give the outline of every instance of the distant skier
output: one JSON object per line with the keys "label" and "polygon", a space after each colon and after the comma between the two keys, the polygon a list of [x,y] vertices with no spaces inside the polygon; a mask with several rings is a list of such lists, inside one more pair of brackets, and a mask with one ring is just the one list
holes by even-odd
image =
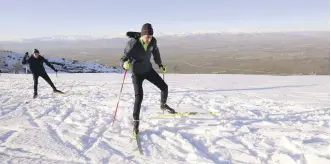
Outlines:
{"label": "distant skier", "polygon": [[142,84],[145,79],[151,82],[161,90],[161,103],[160,107],[163,111],[165,110],[169,113],[174,114],[176,113],[174,109],[170,108],[166,103],[168,95],[168,86],[155,70],[152,67],[150,59],[153,54],[154,61],[159,67],[163,73],[166,73],[166,68],[162,64],[159,50],[157,44],[157,40],[153,36],[153,29],[151,24],[147,23],[142,26],[141,33],[135,32],[128,32],[127,35],[130,39],[127,43],[126,47],[124,51],[124,56],[120,59],[122,68],[128,70],[132,63],[132,80],[134,88],[135,96],[134,108],[133,115],[133,119],[134,133],[137,134],[139,133],[139,117],[141,105],[143,98],[143,89]]}
{"label": "distant skier", "polygon": [[37,96],[38,79],[40,75],[51,87],[52,87],[54,92],[57,93],[63,93],[56,88],[46,72],[44,67],[43,64],[44,63],[54,70],[56,73],[57,71],[44,57],[40,55],[38,50],[36,49],[34,49],[33,54],[27,60],[28,54],[28,52],[26,52],[22,62],[22,64],[29,64],[30,68],[31,71],[33,75],[34,85],[34,93],[33,98],[36,98]]}

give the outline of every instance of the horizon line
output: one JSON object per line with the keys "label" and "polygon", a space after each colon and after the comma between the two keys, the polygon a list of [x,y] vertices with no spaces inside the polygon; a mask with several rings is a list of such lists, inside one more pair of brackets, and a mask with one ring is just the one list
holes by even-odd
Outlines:
{"label": "horizon line", "polygon": [[[330,34],[330,29],[325,30],[327,29],[321,30],[323,29],[317,30],[308,29],[296,30],[245,30],[247,31],[234,29],[232,30],[218,30],[220,31],[214,30],[195,31],[191,32],[168,32],[170,33],[164,32],[157,32],[153,35],[158,37],[175,36],[195,35],[204,34],[223,34],[221,33],[228,34],[234,34],[247,33],[245,34],[254,33],[280,33],[301,32],[329,32]],[[28,37],[24,37],[17,39],[0,39],[0,42],[21,42],[27,40],[52,38],[63,37],[70,37],[65,40],[82,40],[87,39],[85,40],[92,39],[90,40],[97,39],[110,39],[123,38],[127,38],[126,33],[127,32],[123,33],[120,33],[116,35],[96,35],[76,34],[62,34],[64,35],[59,34],[50,36],[44,36]],[[127,30],[129,31],[140,32],[137,30]],[[83,37],[79,39],[76,39],[79,38],[79,37]],[[71,36],[73,39],[70,39]]]}

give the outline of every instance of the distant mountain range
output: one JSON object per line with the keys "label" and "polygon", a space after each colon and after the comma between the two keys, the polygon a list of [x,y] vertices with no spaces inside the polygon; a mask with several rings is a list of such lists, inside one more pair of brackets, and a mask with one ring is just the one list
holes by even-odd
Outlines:
{"label": "distant mountain range", "polygon": [[[163,34],[159,36],[154,36],[157,38],[159,46],[162,52],[171,55],[175,53],[194,53],[203,52],[207,49],[216,49],[233,51],[237,51],[238,48],[246,48],[251,49],[263,47],[264,48],[272,46],[285,45],[301,42],[304,44],[329,43],[329,31],[299,31],[297,32],[229,32],[207,33],[199,33]],[[79,54],[82,52],[91,52],[95,51],[94,56],[102,53],[109,54],[122,54],[126,42],[128,39],[124,33],[122,37],[111,38],[106,36],[104,37],[95,37],[87,35],[83,36],[78,35],[68,36],[59,36],[35,38],[23,39],[19,41],[0,41],[0,49],[8,49],[17,52],[23,52],[30,51],[35,48],[40,49],[44,54],[61,57],[72,54]]]}
{"label": "distant mountain range", "polygon": [[[161,33],[161,35],[157,35],[155,36],[159,38],[180,37],[194,37],[215,36],[217,37],[222,36],[253,36],[274,35],[278,35],[307,36],[322,36],[329,33],[329,31],[296,31],[290,32],[292,31],[286,32],[287,31],[281,32],[261,32],[257,31],[255,32],[198,32],[192,33],[194,32],[186,33]],[[127,38],[124,33],[123,36],[119,37],[102,36],[82,35],[60,35],[44,37],[28,38],[22,38],[21,40],[13,41],[0,41],[0,43],[22,43],[33,42],[66,41],[81,41],[102,40],[119,40]]]}

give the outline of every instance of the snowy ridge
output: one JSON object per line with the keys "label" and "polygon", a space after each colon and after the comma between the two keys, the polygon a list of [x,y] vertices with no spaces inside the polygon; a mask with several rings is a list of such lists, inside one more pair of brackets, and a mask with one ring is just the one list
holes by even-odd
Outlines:
{"label": "snowy ridge", "polygon": [[[49,62],[53,64],[53,66],[61,72],[74,73],[114,73],[112,72],[121,73],[122,71],[123,70],[117,67],[111,67],[96,63],[84,61],[80,61],[68,59],[60,58],[51,58],[45,57]],[[29,73],[29,69],[28,65],[22,65],[22,61],[24,56],[24,54],[17,53],[10,51],[0,51],[0,71],[10,73],[15,72],[15,68],[20,73],[25,73],[27,68]],[[44,65],[45,69],[49,72],[53,72],[53,70],[46,65]]]}
{"label": "snowy ridge", "polygon": [[[236,35],[245,35],[249,36],[277,34],[287,34],[291,35],[295,34],[306,35],[316,35],[316,33],[320,33],[325,34],[329,33],[329,31],[323,31],[295,30],[297,31],[285,30],[281,31],[277,30],[267,30],[263,29],[259,30],[238,30],[234,29],[232,30],[225,30],[221,31],[213,30],[209,30],[190,32],[159,32],[155,33],[155,36],[160,37],[191,37],[212,36],[216,36],[221,37],[219,36]],[[8,41],[9,42],[17,42],[17,41],[21,43],[36,42],[65,42],[86,41],[101,40],[122,39],[126,39],[126,33],[121,33],[117,35],[95,35],[59,35],[42,37],[26,38],[21,38],[20,40],[14,41]],[[2,41],[5,43],[6,41]]]}
{"label": "snowy ridge", "polygon": [[140,117],[141,144],[145,155],[141,157],[137,151],[131,135],[132,125],[132,115],[134,96],[130,75],[126,78],[114,127],[111,124],[122,80],[123,74],[109,73],[111,74],[61,74],[57,79],[54,74],[49,74],[56,86],[67,93],[63,95],[53,94],[47,83],[40,79],[39,86],[39,98],[31,100],[33,89],[31,75],[19,74],[21,75],[3,74],[0,78],[0,158],[1,163],[50,163],[54,164],[73,163],[96,163],[100,164],[121,163],[163,164],[168,163],[184,164],[188,163],[247,164],[330,164],[330,131],[329,76],[276,76],[254,75],[187,75],[166,74],[165,79],[169,87],[169,95],[168,104],[178,111],[213,112],[221,112],[221,116],[186,116],[182,117],[150,118],[151,114],[159,113],[160,90],[148,82],[144,82],[144,97]]}

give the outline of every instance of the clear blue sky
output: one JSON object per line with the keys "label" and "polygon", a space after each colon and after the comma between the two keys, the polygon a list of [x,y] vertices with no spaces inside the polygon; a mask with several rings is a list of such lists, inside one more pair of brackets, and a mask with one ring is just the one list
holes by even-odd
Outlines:
{"label": "clear blue sky", "polygon": [[330,26],[329,9],[330,7],[329,0],[130,0],[119,0],[115,1],[111,0],[0,0],[0,40],[10,40],[22,38],[40,37],[60,35],[85,35],[100,36],[104,35],[113,36],[117,36],[124,33],[129,30],[135,30],[139,31],[143,23],[150,22],[153,26],[155,31],[155,35],[162,33],[175,33],[205,31],[231,31],[282,30],[329,30]]}

